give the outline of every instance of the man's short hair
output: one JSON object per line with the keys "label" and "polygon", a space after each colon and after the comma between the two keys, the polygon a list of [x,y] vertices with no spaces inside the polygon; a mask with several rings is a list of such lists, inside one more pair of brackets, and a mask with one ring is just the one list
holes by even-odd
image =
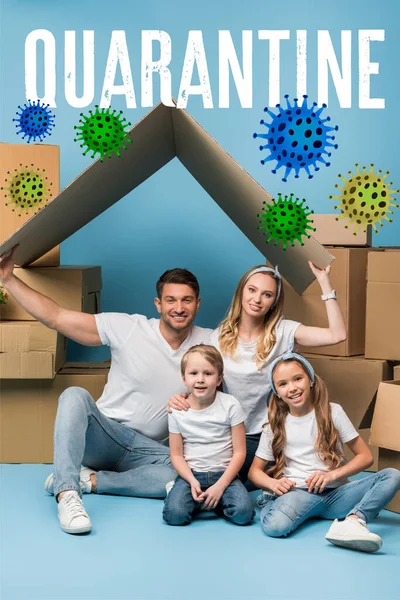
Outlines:
{"label": "man's short hair", "polygon": [[200,290],[198,281],[196,277],[191,272],[186,269],[175,268],[166,271],[163,273],[157,282],[156,286],[157,294],[158,298],[161,299],[164,285],[169,283],[178,284],[182,284],[187,285],[192,288],[195,294],[198,299]]}

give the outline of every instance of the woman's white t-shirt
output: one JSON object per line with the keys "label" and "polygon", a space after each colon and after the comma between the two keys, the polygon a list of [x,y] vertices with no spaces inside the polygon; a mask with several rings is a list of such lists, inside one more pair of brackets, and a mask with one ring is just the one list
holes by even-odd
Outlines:
{"label": "woman's white t-shirt", "polygon": [[[286,436],[284,477],[296,482],[296,488],[307,488],[305,481],[314,471],[329,471],[328,466],[322,462],[316,453],[315,446],[318,434],[318,428],[314,410],[305,416],[297,417],[288,414],[285,422]],[[359,435],[350,420],[341,406],[335,403],[330,403],[333,423],[338,431],[340,440],[339,447],[342,451],[342,443],[346,443],[354,439]],[[274,461],[272,449],[273,434],[269,422],[264,426],[256,456],[267,461]],[[337,487],[347,482],[347,477],[331,483],[329,487]]]}
{"label": "woman's white t-shirt", "polygon": [[[247,434],[259,434],[264,424],[267,420],[267,401],[271,389],[268,379],[268,368],[272,361],[288,350],[290,345],[294,343],[294,334],[300,323],[298,322],[281,318],[276,327],[276,343],[263,365],[259,369],[254,359],[258,339],[250,343],[244,343],[239,338],[234,358],[223,354],[224,366],[223,391],[238,399],[246,415],[245,426]],[[217,329],[212,332],[209,343],[213,345],[220,350],[219,337],[219,330]]]}

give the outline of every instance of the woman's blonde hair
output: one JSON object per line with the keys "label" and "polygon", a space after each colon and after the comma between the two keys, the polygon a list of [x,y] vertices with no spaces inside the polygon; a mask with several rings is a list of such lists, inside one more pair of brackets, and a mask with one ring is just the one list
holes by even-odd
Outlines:
{"label": "woman's blonde hair", "polygon": [[204,344],[200,344],[192,347],[184,354],[181,360],[181,372],[182,376],[184,376],[187,363],[190,355],[196,353],[198,353],[206,360],[217,370],[219,377],[223,377],[223,359],[220,352],[213,346],[208,345]]}
{"label": "woman's blonde hair", "polygon": [[[314,384],[310,391],[312,404],[314,408],[318,430],[318,434],[315,446],[316,453],[320,460],[331,469],[337,468],[343,462],[343,454],[340,450],[338,431],[333,423],[327,388],[324,382],[319,376],[315,375]],[[272,393],[268,410],[268,420],[273,435],[272,448],[275,464],[267,470],[269,476],[277,479],[283,475],[285,463],[285,456],[286,436],[285,423],[289,410],[288,404],[281,399],[274,393]],[[308,377],[310,376],[304,366],[295,358],[277,362],[274,371],[279,364],[295,361]]]}
{"label": "woman's blonde hair", "polygon": [[[254,270],[266,266],[264,265],[259,265],[250,269],[243,275],[238,284],[229,309],[225,318],[220,325],[219,341],[221,352],[229,356],[234,357],[238,342],[239,333],[239,326],[242,310],[242,300],[244,288],[251,274]],[[284,300],[283,286],[281,286],[279,297],[276,302],[266,314],[264,318],[264,332],[259,337],[254,357],[257,367],[260,368],[273,348],[276,342],[275,328],[282,315]],[[268,276],[276,281],[278,290],[278,278],[271,272],[263,272]]]}

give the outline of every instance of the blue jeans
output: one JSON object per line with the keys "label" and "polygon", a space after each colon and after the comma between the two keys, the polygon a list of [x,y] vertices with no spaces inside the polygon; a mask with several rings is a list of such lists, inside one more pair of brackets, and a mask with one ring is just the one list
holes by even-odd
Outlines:
{"label": "blue jeans", "polygon": [[[178,476],[173,487],[169,493],[164,503],[163,516],[164,520],[170,525],[184,525],[189,524],[192,520],[193,515],[202,509],[192,496],[190,483]],[[225,490],[215,510],[215,512],[229,521],[239,525],[244,525],[249,523],[253,518],[255,514],[253,503],[247,491],[244,486],[237,477]],[[200,484],[202,492],[216,483],[225,472],[193,472],[193,474]]]}
{"label": "blue jeans", "polygon": [[324,519],[340,519],[353,514],[368,522],[375,518],[378,514],[400,489],[400,470],[389,468],[364,478],[352,481],[337,488],[324,490],[321,494],[310,493],[305,489],[295,488],[281,496],[265,494],[258,497],[257,502],[262,509],[260,515],[261,524],[264,531],[268,536],[279,537],[288,535],[307,519],[316,517]]}
{"label": "blue jeans", "polygon": [[171,465],[168,447],[146,437],[113,419],[107,417],[101,413],[93,399],[87,391],[79,387],[72,387],[65,390],[60,396],[54,431],[54,496],[65,490],[74,490],[81,494],[79,482],[80,469],[82,464],[98,471],[96,475],[96,493],[155,498],[164,498],[166,494],[165,485],[176,478],[176,473]]}

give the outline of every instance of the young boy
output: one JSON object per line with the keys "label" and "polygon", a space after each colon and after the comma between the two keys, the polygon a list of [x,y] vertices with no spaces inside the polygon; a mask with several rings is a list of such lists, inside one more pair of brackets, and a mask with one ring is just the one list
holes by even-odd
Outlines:
{"label": "young boy", "polygon": [[179,474],[165,501],[163,513],[164,520],[170,525],[184,525],[190,523],[194,514],[203,509],[210,510],[215,509],[217,513],[233,523],[241,525],[249,523],[254,515],[253,503],[247,491],[237,476],[246,456],[246,446],[244,422],[245,416],[239,403],[233,396],[217,391],[223,377],[223,360],[218,350],[212,346],[200,344],[191,348],[184,355],[181,362],[181,371],[184,382],[190,393],[188,400],[190,407],[186,412],[173,410],[169,417],[169,432],[171,463]]}

